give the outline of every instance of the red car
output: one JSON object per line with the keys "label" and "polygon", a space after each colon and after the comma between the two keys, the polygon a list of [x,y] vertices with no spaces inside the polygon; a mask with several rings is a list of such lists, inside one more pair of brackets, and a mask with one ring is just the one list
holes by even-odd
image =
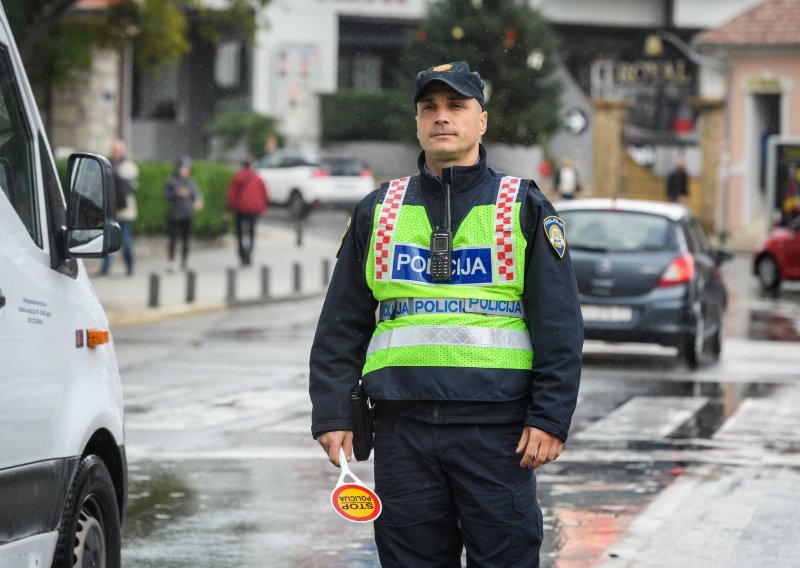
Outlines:
{"label": "red car", "polygon": [[763,289],[770,291],[778,290],[781,280],[800,280],[800,217],[796,217],[785,227],[776,228],[757,246],[753,254],[753,272],[758,278]]}

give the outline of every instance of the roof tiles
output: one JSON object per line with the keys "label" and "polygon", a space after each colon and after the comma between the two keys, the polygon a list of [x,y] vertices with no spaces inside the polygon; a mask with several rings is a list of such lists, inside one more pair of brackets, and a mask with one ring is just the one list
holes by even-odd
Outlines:
{"label": "roof tiles", "polygon": [[695,39],[695,43],[699,45],[782,46],[800,45],[800,0],[767,0],[717,28],[700,33]]}

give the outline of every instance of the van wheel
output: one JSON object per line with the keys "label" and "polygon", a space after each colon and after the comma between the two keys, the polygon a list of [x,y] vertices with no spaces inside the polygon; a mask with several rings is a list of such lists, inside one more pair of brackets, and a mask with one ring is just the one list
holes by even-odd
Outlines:
{"label": "van wheel", "polygon": [[109,472],[101,459],[93,454],[82,459],[77,468],[69,492],[59,528],[59,534],[52,568],[120,568],[120,520],[115,490]]}
{"label": "van wheel", "polygon": [[772,256],[766,255],[759,260],[756,266],[756,270],[760,284],[765,291],[775,291],[778,287],[780,281],[778,265]]}

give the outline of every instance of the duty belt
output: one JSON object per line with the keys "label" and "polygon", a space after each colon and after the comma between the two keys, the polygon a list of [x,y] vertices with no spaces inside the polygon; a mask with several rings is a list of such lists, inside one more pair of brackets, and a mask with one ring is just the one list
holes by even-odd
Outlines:
{"label": "duty belt", "polygon": [[424,314],[479,314],[489,316],[500,316],[521,318],[525,317],[524,307],[521,301],[515,300],[505,301],[501,300],[439,298],[398,298],[390,300],[384,300],[380,302],[379,311],[379,317],[380,321],[392,320],[401,317]]}

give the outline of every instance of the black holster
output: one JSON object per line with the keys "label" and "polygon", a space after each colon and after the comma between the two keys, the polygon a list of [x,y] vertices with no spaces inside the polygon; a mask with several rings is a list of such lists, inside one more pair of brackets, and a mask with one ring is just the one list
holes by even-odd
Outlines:
{"label": "black holster", "polygon": [[352,415],[353,431],[353,452],[357,461],[363,461],[369,458],[373,445],[374,431],[373,412],[367,396],[359,382],[350,392],[350,399]]}

